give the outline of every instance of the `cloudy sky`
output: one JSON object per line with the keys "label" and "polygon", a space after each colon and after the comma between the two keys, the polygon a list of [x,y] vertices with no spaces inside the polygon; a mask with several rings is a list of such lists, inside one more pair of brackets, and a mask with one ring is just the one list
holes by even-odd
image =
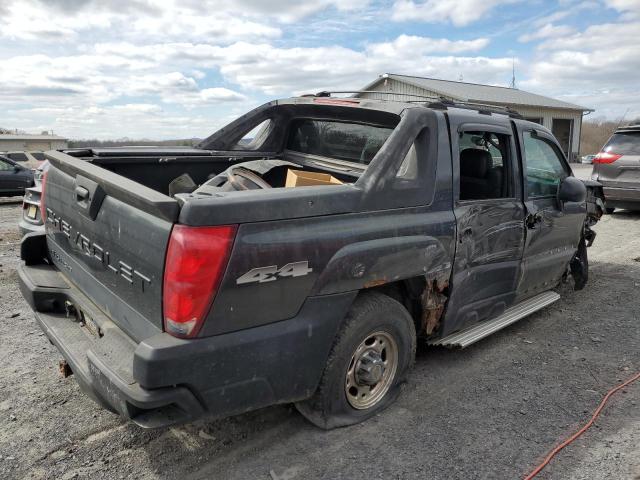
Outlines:
{"label": "cloudy sky", "polygon": [[0,0],[0,126],[36,132],[47,130],[73,138],[171,138],[202,137],[256,105],[273,98],[326,89],[358,89],[385,72],[503,85],[510,84],[512,63],[515,58],[517,87],[597,109],[594,115],[615,119],[627,112],[627,118],[640,117],[640,0],[391,0],[386,2],[374,0],[105,0]]}

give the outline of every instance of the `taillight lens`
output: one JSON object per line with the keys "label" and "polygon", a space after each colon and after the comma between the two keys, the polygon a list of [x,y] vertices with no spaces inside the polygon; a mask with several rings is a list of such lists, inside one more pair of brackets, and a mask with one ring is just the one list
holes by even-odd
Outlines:
{"label": "taillight lens", "polygon": [[41,183],[40,206],[40,212],[43,223],[46,219],[45,192],[47,176],[49,171],[45,171],[42,175],[41,179]]}
{"label": "taillight lens", "polygon": [[171,235],[166,258],[163,286],[163,311],[165,331],[174,336],[184,338],[193,337],[197,335],[211,306],[228,262],[236,231],[237,226],[193,227],[182,225],[174,225]]}
{"label": "taillight lens", "polygon": [[596,156],[593,161],[594,164],[609,164],[614,162],[619,159],[622,155],[617,154],[609,152],[601,152],[596,155]]}

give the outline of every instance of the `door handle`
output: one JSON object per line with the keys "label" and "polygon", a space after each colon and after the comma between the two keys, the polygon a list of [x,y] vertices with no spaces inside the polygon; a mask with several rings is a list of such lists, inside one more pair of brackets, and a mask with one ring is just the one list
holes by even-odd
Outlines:
{"label": "door handle", "polygon": [[89,192],[86,188],[79,186],[78,185],[75,189],[76,201],[81,202],[86,201],[89,196]]}

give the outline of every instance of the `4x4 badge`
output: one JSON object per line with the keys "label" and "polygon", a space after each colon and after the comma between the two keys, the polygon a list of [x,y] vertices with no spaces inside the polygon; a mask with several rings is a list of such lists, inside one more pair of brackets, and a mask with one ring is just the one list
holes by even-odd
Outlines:
{"label": "4x4 badge", "polygon": [[262,283],[274,281],[280,278],[289,277],[295,277],[304,276],[313,271],[308,265],[308,261],[301,261],[299,262],[288,263],[279,269],[276,265],[256,268],[252,269],[237,279],[236,282],[238,285],[257,282]]}

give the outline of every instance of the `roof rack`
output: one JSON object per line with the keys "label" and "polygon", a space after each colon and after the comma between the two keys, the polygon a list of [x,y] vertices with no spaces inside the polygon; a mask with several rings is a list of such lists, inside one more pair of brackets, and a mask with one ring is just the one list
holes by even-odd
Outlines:
{"label": "roof rack", "polygon": [[366,90],[345,90],[341,91],[322,91],[315,94],[306,94],[301,97],[329,97],[333,94],[360,94],[364,93],[369,94],[392,95],[402,96],[413,97],[430,100],[438,100],[441,98],[437,96],[430,96],[393,92],[374,91]]}
{"label": "roof rack", "polygon": [[[497,113],[506,115],[512,118],[525,119],[522,115],[511,108],[469,101],[455,101],[442,96],[430,96],[405,93],[364,90],[345,90],[341,91],[322,91],[315,94],[310,94],[300,95],[303,97],[331,97],[332,94],[361,94],[363,93],[370,94],[391,95],[413,97],[432,101],[428,103],[423,104],[429,108],[438,109],[458,108],[477,111],[482,114],[486,114]],[[423,103],[422,100],[407,100],[406,103]]]}
{"label": "roof rack", "polygon": [[442,98],[437,102],[431,103],[427,105],[430,108],[439,109],[456,108],[472,110],[487,114],[494,113],[504,114],[512,118],[525,119],[522,115],[516,111],[508,107],[504,107],[500,106],[468,101],[453,101],[449,99]]}

